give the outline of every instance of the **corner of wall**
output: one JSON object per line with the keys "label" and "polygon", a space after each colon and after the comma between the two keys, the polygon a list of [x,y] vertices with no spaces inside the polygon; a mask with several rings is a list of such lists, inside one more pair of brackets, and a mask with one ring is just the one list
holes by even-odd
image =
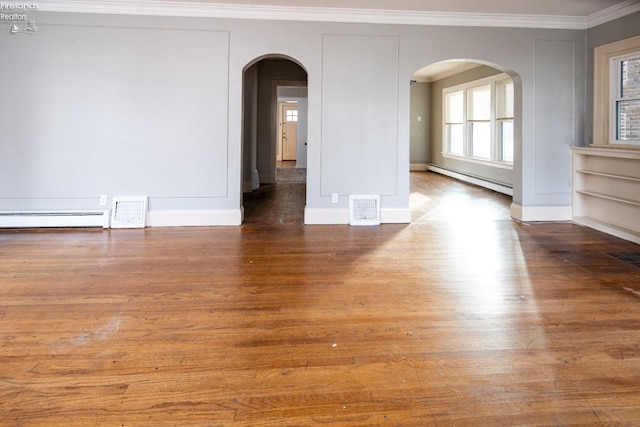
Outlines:
{"label": "corner of wall", "polygon": [[524,222],[543,222],[564,221],[568,221],[572,220],[572,211],[571,206],[541,206],[525,207],[514,203],[511,206],[511,216],[515,219]]}

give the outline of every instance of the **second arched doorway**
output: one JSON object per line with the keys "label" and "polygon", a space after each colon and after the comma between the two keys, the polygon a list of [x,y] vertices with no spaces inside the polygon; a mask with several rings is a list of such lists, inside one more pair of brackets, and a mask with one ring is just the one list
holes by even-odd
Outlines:
{"label": "second arched doorway", "polygon": [[521,172],[521,95],[521,81],[516,73],[496,64],[463,59],[457,59],[438,62],[417,70],[411,77],[411,103],[410,154],[412,170],[431,170],[479,185],[512,196],[520,190],[518,176]]}

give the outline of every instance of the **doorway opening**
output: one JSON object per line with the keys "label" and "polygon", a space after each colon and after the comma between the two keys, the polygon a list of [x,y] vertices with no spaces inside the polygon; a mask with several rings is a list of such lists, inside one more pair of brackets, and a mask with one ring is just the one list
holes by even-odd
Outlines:
{"label": "doorway opening", "polygon": [[411,76],[411,105],[410,145],[411,171],[432,171],[513,197],[520,190],[521,158],[521,80],[518,74],[496,64],[464,59],[453,59],[432,64],[418,70]]}
{"label": "doorway opening", "polygon": [[[301,195],[303,200],[295,204],[303,208],[287,213],[288,223],[292,220],[303,222],[306,196],[307,140],[307,72],[298,62],[291,58],[280,55],[269,55],[256,59],[246,66],[243,73],[243,119],[242,142],[243,146],[242,165],[242,196],[245,221],[260,220],[260,216],[277,219],[278,213],[273,211],[281,208],[280,204],[270,202],[258,192],[276,194],[274,187],[278,185],[300,185],[293,193]],[[247,198],[252,198],[251,209],[246,209],[245,202]]]}
{"label": "doorway opening", "polygon": [[297,101],[278,101],[278,133],[277,160],[284,162],[296,162],[297,158],[297,140],[298,118],[298,108]]}

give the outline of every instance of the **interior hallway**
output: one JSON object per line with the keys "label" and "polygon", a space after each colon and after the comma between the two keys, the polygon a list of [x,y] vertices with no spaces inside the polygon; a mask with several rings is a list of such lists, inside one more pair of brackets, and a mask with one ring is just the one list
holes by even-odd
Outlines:
{"label": "interior hallway", "polygon": [[0,230],[0,424],[7,425],[359,425],[578,425],[640,423],[640,299],[640,267],[620,258],[640,253],[639,246],[571,223],[521,224],[509,218],[509,198],[430,173],[411,173],[413,223],[375,227],[303,226],[304,184],[278,184],[244,197],[247,221],[242,227],[156,228],[141,230]]}

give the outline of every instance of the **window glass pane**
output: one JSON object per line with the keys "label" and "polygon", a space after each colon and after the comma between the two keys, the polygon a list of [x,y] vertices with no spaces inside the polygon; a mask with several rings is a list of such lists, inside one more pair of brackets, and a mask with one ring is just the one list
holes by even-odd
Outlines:
{"label": "window glass pane", "polygon": [[472,156],[481,158],[490,159],[491,155],[491,149],[490,130],[491,126],[490,122],[475,122],[471,124]]}
{"label": "window glass pane", "polygon": [[448,145],[450,153],[454,154],[463,155],[464,153],[463,128],[463,124],[451,124],[446,126]]}
{"label": "window glass pane", "polygon": [[632,100],[628,101],[617,101],[617,115],[618,119],[617,130],[617,139],[623,141],[640,141],[640,100]]}
{"label": "window glass pane", "polygon": [[513,143],[514,125],[512,119],[507,121],[502,121],[500,124],[501,152],[501,160],[508,162],[513,162]]}
{"label": "window glass pane", "polygon": [[621,61],[621,97],[626,98],[631,97],[635,98],[640,96],[640,58],[635,58],[633,59],[625,60]]}
{"label": "window glass pane", "polygon": [[504,80],[496,83],[497,109],[496,115],[498,119],[505,118],[513,118],[514,114],[513,110],[514,100],[514,88],[512,80]]}
{"label": "window glass pane", "polygon": [[488,84],[468,89],[469,105],[469,120],[491,120],[491,85]]}
{"label": "window glass pane", "polygon": [[287,110],[286,113],[286,120],[289,121],[297,121],[298,116],[297,115],[298,111],[296,110]]}
{"label": "window glass pane", "polygon": [[452,92],[445,95],[445,103],[446,107],[445,122],[448,123],[463,123],[463,91],[455,91],[457,92]]}

